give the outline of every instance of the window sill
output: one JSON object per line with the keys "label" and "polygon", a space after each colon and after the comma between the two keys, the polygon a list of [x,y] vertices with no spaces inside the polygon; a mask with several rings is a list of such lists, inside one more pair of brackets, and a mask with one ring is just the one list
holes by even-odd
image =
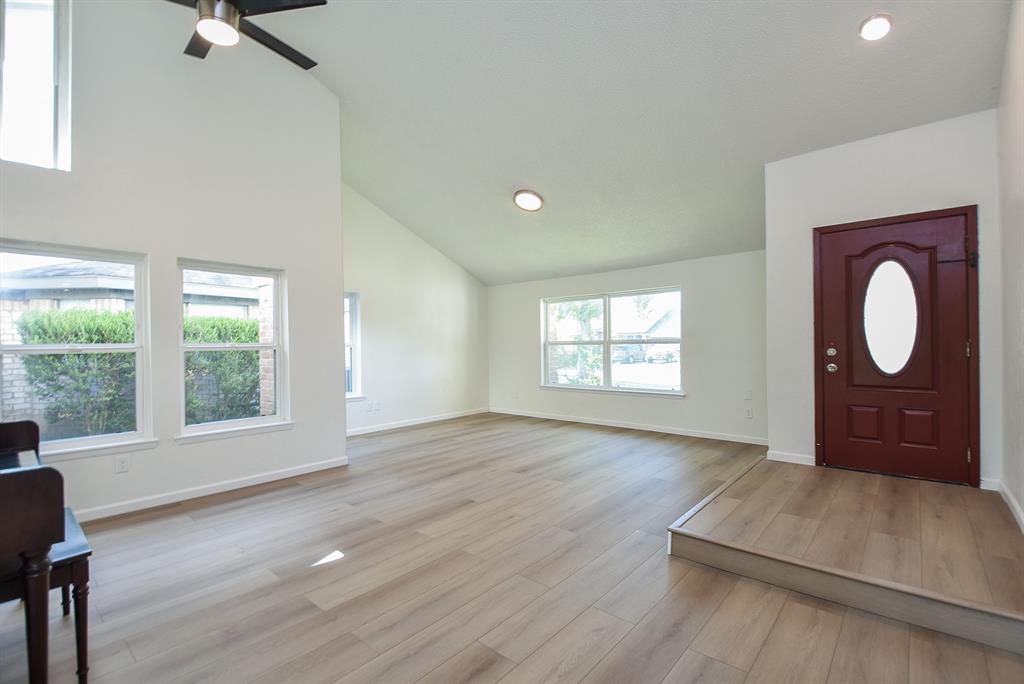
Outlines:
{"label": "window sill", "polygon": [[179,444],[188,444],[222,439],[287,430],[292,429],[296,423],[290,420],[271,423],[217,429],[186,433],[175,437],[175,442]]}
{"label": "window sill", "polygon": [[153,449],[159,444],[159,440],[155,438],[139,438],[118,442],[83,446],[48,449],[45,444],[41,446],[40,460],[44,465],[83,458],[112,454]]}
{"label": "window sill", "polygon": [[359,394],[347,394],[346,397],[346,401],[349,402],[362,401],[366,399],[365,395]]}
{"label": "window sill", "polygon": [[539,385],[540,390],[549,390],[577,392],[600,394],[633,395],[674,399],[681,399],[687,396],[685,392],[670,392],[650,390],[637,390],[617,388],[563,386],[553,385]]}

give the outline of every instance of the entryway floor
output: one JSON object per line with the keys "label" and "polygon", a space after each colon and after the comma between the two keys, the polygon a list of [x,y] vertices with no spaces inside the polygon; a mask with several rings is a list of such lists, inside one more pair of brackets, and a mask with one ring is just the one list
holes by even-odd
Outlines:
{"label": "entryway floor", "polygon": [[844,470],[762,461],[725,489],[682,525],[682,529],[719,540],[918,588],[968,601],[1024,614],[1024,537],[1009,508],[998,493],[968,487]]}

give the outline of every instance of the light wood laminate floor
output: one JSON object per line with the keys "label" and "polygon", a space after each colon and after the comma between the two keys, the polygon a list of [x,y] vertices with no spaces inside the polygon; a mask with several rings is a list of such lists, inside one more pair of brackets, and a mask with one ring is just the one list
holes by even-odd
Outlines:
{"label": "light wood laminate floor", "polygon": [[999,493],[974,488],[866,473],[764,461],[752,468],[688,521],[682,528],[711,537],[936,592],[944,595],[1024,613],[1024,536]]}
{"label": "light wood laminate floor", "polygon": [[[136,684],[200,682],[373,682],[378,684],[484,682],[680,683],[685,682],[1008,682],[1024,680],[1023,659],[789,592],[666,555],[666,525],[764,452],[763,447],[533,419],[487,414],[349,440],[350,466],[87,526],[94,548],[91,640],[92,682]],[[24,653],[20,607],[14,602],[0,606],[0,682],[24,681]],[[51,652],[52,682],[73,682],[74,654],[71,622],[54,616]]]}

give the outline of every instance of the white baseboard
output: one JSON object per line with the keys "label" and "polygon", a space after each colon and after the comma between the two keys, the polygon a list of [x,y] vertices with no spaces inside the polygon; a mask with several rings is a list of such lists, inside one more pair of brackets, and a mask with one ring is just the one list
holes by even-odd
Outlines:
{"label": "white baseboard", "polygon": [[[1004,483],[1005,482],[997,481],[999,485],[997,489],[1013,514],[1020,528],[1024,533],[1024,508],[1019,501]],[[984,480],[982,484],[984,487]]]}
{"label": "white baseboard", "polygon": [[981,478],[980,485],[980,489],[990,490],[999,492],[1005,502],[1013,515],[1020,528],[1024,533],[1024,509],[1016,498],[1002,480],[991,478]]}
{"label": "white baseboard", "polygon": [[445,420],[479,414],[489,412],[487,408],[474,409],[430,416],[369,426],[347,430],[347,436],[354,436],[368,434]]}
{"label": "white baseboard", "polygon": [[695,437],[767,446],[767,439],[762,437],[685,429],[672,426],[664,426],[609,420],[587,418],[576,416],[523,411],[512,409],[491,407],[490,412],[494,413],[580,423],[640,430]]}
{"label": "white baseboard", "polygon": [[179,502],[186,500],[287,478],[336,467],[347,465],[348,461],[347,457],[341,457],[229,480],[174,491],[91,508],[78,509],[74,512],[80,521],[91,521]]}
{"label": "white baseboard", "polygon": [[812,455],[779,451],[770,449],[767,453],[767,460],[814,466],[815,464],[815,457]]}

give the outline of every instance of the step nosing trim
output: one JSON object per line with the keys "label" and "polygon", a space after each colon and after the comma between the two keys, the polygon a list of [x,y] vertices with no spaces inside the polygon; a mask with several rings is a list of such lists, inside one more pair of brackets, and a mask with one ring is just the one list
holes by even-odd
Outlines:
{"label": "step nosing trim", "polygon": [[907,594],[923,599],[944,603],[959,608],[991,614],[999,617],[1024,623],[1024,613],[991,604],[980,603],[918,587],[839,568],[833,567],[794,557],[719,539],[673,526],[668,529],[673,534],[694,539],[721,547],[826,574],[832,575],[847,580]]}

